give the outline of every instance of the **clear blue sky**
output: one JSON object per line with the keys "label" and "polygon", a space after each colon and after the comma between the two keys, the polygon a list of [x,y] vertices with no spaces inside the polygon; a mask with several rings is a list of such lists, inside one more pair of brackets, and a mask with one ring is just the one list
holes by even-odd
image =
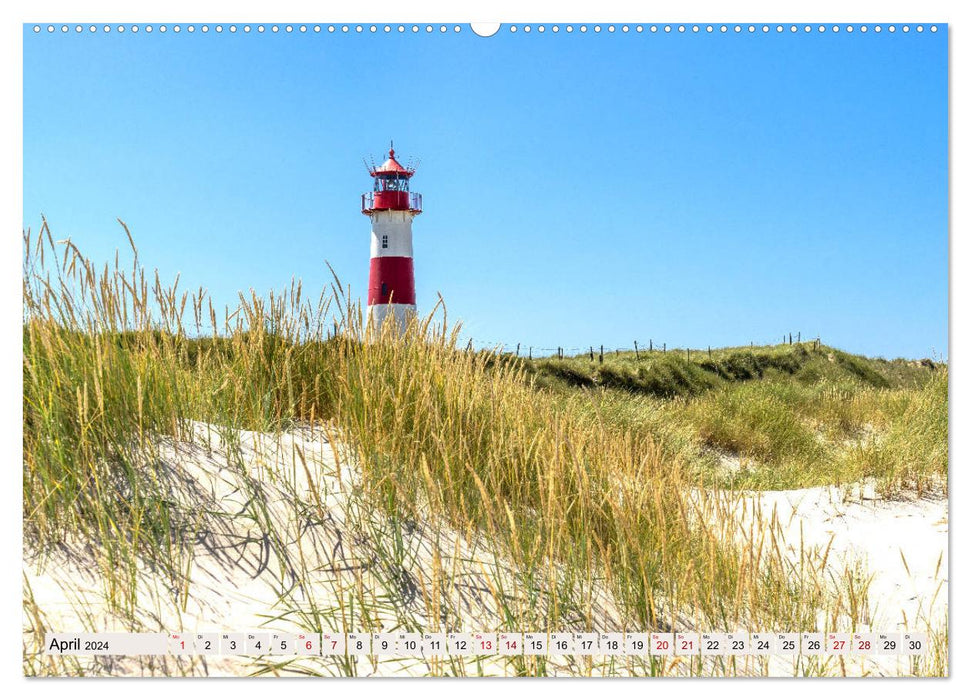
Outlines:
{"label": "clear blue sky", "polygon": [[414,223],[418,308],[428,311],[440,293],[475,341],[541,347],[631,346],[633,340],[696,347],[775,342],[791,330],[852,351],[889,357],[947,355],[948,271],[947,32],[935,33],[760,33],[501,34],[487,39],[471,34],[303,34],[71,33],[24,32],[24,226],[36,229],[44,213],[58,238],[71,238],[87,255],[106,261],[128,244],[114,217],[129,223],[145,263],[189,289],[204,285],[221,304],[234,301],[237,290],[283,289],[294,276],[316,291],[331,280],[325,260],[359,293],[367,288],[369,221],[359,212],[360,194],[371,186],[361,157],[382,158],[392,137],[399,156],[422,158],[412,189],[423,192],[425,211]]}

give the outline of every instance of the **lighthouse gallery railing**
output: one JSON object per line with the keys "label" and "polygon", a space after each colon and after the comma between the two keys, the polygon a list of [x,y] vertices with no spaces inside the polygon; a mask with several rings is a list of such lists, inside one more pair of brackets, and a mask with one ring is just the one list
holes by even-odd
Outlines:
{"label": "lighthouse gallery railing", "polygon": [[367,192],[362,195],[362,213],[369,213],[375,210],[388,209],[407,209],[415,213],[422,213],[422,197],[421,193],[393,191]]}

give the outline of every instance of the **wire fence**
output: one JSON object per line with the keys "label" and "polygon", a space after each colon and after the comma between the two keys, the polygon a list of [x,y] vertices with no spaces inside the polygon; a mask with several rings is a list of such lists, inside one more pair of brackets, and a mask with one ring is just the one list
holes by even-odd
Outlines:
{"label": "wire fence", "polygon": [[[706,355],[710,358],[720,348],[709,346],[700,349],[685,347],[669,347],[665,341],[658,342],[651,338],[646,341],[634,340],[631,347],[611,347],[599,344],[580,347],[574,346],[541,347],[518,343],[490,342],[470,337],[466,346],[467,351],[488,350],[530,359],[563,358],[588,356],[589,360],[603,362],[605,357],[633,354],[635,359],[656,353],[676,353],[690,360],[692,356],[700,357]],[[767,343],[771,345],[804,345],[800,332],[782,334],[780,343]],[[820,336],[804,341],[817,350],[821,345]],[[755,342],[751,341],[749,347],[756,348]]]}

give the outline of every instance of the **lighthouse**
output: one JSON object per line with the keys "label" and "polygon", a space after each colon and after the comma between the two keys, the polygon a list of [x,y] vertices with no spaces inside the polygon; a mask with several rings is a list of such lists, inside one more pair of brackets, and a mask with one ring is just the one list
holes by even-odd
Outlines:
{"label": "lighthouse", "polygon": [[404,330],[408,318],[416,313],[412,234],[412,221],[422,210],[421,195],[410,191],[410,180],[416,169],[403,166],[396,160],[393,142],[386,161],[378,167],[371,166],[368,170],[373,179],[373,190],[362,195],[362,213],[370,218],[371,225],[370,248],[370,268],[368,292],[368,320],[375,327],[380,327],[388,319],[393,319],[399,330]]}

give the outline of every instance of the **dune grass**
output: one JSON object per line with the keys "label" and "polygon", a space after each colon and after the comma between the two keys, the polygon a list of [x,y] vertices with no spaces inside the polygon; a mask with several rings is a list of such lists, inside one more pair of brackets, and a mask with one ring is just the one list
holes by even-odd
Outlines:
{"label": "dune grass", "polygon": [[788,345],[729,348],[701,351],[675,350],[605,355],[603,364],[586,356],[523,361],[538,384],[564,395],[585,391],[600,418],[652,436],[687,463],[698,481],[737,488],[784,489],[872,480],[886,496],[906,491],[947,493],[947,445],[948,365],[925,359],[920,361],[872,359],[849,354],[812,341]]}
{"label": "dune grass", "polygon": [[[914,381],[916,389],[868,388],[867,368],[857,372],[850,409],[817,382],[798,378],[808,365],[795,352],[773,347],[745,359],[732,350],[713,368],[677,357],[645,367],[623,358],[588,383],[564,379],[567,369],[594,378],[581,361],[532,363],[457,348],[457,328],[447,326],[439,309],[401,333],[367,328],[360,308],[347,300],[339,284],[308,300],[297,282],[278,296],[241,295],[237,307],[217,312],[204,290],[188,292],[146,276],[132,243],[132,265],[97,268],[69,242],[56,243],[45,222],[38,236],[24,235],[24,517],[26,546],[43,552],[69,537],[90,543],[97,554],[108,601],[122,611],[139,606],[133,581],[138,562],[147,560],[186,587],[187,547],[205,514],[184,505],[152,468],[165,435],[191,441],[193,420],[218,425],[229,436],[242,429],[274,433],[298,424],[319,427],[344,443],[363,477],[363,504],[389,515],[392,532],[382,537],[392,558],[397,527],[413,519],[491,542],[512,565],[517,592],[492,620],[493,629],[590,629],[592,590],[609,590],[628,629],[815,629],[825,619],[851,630],[859,618],[843,593],[854,574],[826,571],[825,553],[806,549],[794,560],[768,526],[742,526],[733,513],[735,495],[705,490],[703,446],[735,451],[768,466],[824,453],[807,422],[832,413],[821,430],[842,424],[836,436],[855,431],[878,405],[886,438],[858,459],[861,472],[888,470],[904,481],[947,464],[938,442],[946,425],[946,380],[924,381],[903,368],[893,382]],[[925,454],[913,436],[912,425],[936,452]],[[768,483],[765,469],[755,468],[748,483]],[[282,550],[286,540],[269,531],[266,539]],[[259,511],[260,488],[253,483],[253,509]],[[612,388],[578,391],[573,386],[605,386]],[[454,629],[459,620],[436,620]],[[779,372],[786,381],[766,381]]]}

